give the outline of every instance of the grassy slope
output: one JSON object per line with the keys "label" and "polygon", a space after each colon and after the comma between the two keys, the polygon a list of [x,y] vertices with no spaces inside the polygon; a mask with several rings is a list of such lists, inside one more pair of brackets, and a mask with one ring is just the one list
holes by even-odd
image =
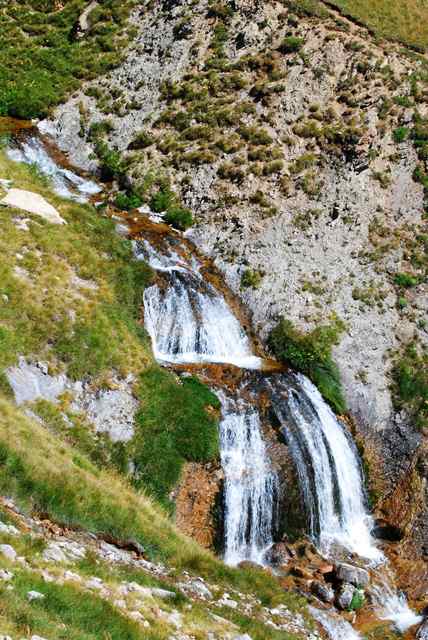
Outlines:
{"label": "grassy slope", "polygon": [[426,50],[428,46],[428,3],[424,0],[329,0],[329,4],[337,6],[344,14],[366,25],[376,34],[383,37],[397,40],[405,44],[417,47]]}
{"label": "grassy slope", "polygon": [[83,0],[68,0],[60,10],[54,0],[13,0],[0,4],[0,114],[28,118],[45,115],[50,107],[57,104],[78,87],[82,79],[95,77],[118,63],[132,33],[126,33],[126,23],[133,0],[99,0],[99,7],[90,13],[91,30],[84,39],[76,40],[73,36],[73,30],[77,20],[87,3]]}

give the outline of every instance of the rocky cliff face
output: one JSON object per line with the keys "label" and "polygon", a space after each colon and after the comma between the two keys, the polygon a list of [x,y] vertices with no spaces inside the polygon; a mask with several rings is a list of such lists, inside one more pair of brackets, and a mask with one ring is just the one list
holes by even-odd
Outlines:
{"label": "rocky cliff face", "polygon": [[[198,222],[189,234],[199,247],[212,256],[233,290],[239,293],[252,314],[255,328],[264,338],[279,315],[284,315],[304,330],[337,316],[346,323],[346,331],[334,354],[340,369],[347,401],[368,460],[371,484],[380,491],[379,514],[388,519],[398,518],[405,495],[411,496],[412,509],[404,518],[419,553],[428,545],[425,514],[426,472],[423,462],[422,434],[415,432],[406,413],[394,410],[390,387],[390,373],[394,356],[414,341],[427,345],[426,318],[428,308],[423,186],[413,178],[420,161],[410,138],[416,121],[427,117],[427,93],[421,80],[425,62],[391,44],[375,42],[365,30],[322,8],[304,12],[298,3],[248,0],[221,3],[165,1],[137,9],[133,18],[139,34],[123,65],[105,77],[86,85],[42,125],[74,162],[86,168],[96,168],[92,145],[98,134],[125,155],[134,189],[146,190],[164,175],[194,212]],[[403,287],[396,275],[409,272],[417,279],[411,288]]]}

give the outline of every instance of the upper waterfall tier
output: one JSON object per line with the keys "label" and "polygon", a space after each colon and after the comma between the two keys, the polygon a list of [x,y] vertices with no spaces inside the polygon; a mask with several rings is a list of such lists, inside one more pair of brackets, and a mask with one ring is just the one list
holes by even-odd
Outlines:
{"label": "upper waterfall tier", "polygon": [[154,354],[157,360],[174,363],[228,363],[244,368],[257,369],[261,364],[261,359],[253,354],[251,342],[222,295],[199,274],[199,265],[195,259],[191,264],[172,250],[163,254],[158,253],[146,242],[137,244],[137,254],[149,262],[152,267],[164,275],[165,285],[155,284],[144,291],[144,314],[145,326],[152,340]]}
{"label": "upper waterfall tier", "polygon": [[87,179],[70,170],[59,165],[51,156],[43,143],[35,136],[30,135],[22,139],[18,138],[12,140],[7,150],[7,153],[10,159],[17,162],[22,162],[36,167],[39,172],[50,180],[53,189],[59,196],[79,202],[84,202],[88,201],[89,197],[100,192],[101,188],[97,183],[92,180]]}

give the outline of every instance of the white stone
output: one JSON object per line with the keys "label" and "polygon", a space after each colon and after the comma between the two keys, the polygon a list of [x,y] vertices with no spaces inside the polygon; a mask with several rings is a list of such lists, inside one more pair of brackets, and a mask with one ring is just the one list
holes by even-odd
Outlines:
{"label": "white stone", "polygon": [[68,558],[62,549],[55,543],[51,543],[43,552],[43,559],[47,561],[63,563],[69,562]]}
{"label": "white stone", "polygon": [[14,188],[13,188],[8,191],[6,196],[0,201],[0,205],[8,206],[20,209],[39,216],[51,223],[56,224],[66,224],[66,222],[60,215],[58,211],[39,194],[32,192]]}
{"label": "white stone", "polygon": [[45,598],[45,595],[37,591],[33,590],[32,590],[27,593],[27,598],[30,602],[34,600],[40,600]]}
{"label": "white stone", "polygon": [[174,592],[159,588],[151,588],[150,590],[152,595],[155,597],[166,600],[175,598],[176,596],[175,592]]}
{"label": "white stone", "polygon": [[12,525],[8,525],[0,521],[0,533],[4,533],[8,535],[19,535],[19,531],[16,527]]}
{"label": "white stone", "polygon": [[13,578],[14,574],[8,570],[0,569],[0,580],[7,581],[11,580]]}
{"label": "white stone", "polygon": [[103,581],[100,578],[96,577],[92,577],[85,583],[88,588],[92,589],[99,590],[103,589],[104,585]]}
{"label": "white stone", "polygon": [[11,545],[7,544],[1,544],[0,547],[0,553],[12,562],[15,562],[17,558],[17,554],[15,550]]}

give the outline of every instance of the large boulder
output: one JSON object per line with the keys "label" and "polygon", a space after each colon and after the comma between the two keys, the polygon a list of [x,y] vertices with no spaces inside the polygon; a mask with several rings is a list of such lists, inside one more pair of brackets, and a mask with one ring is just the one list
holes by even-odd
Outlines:
{"label": "large boulder", "polygon": [[53,224],[66,224],[66,222],[60,215],[58,211],[39,194],[32,192],[14,188],[13,188],[8,191],[6,196],[0,201],[0,205],[16,208],[39,216]]}
{"label": "large boulder", "polygon": [[345,563],[340,563],[336,565],[336,574],[339,580],[344,582],[349,583],[355,586],[359,586],[364,587],[368,585],[369,581],[369,573],[365,570],[361,568]]}

